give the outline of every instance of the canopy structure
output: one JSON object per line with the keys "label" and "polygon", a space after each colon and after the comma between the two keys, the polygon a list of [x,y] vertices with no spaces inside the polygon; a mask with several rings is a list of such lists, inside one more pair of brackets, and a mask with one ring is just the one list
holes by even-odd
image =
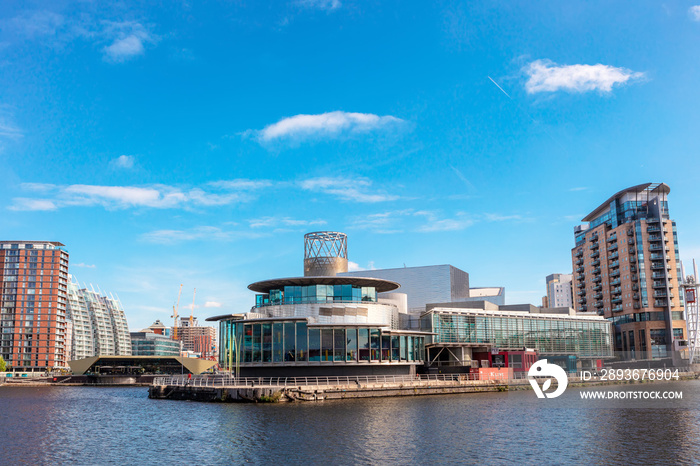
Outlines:
{"label": "canopy structure", "polygon": [[117,374],[133,374],[137,373],[150,374],[160,373],[167,374],[179,374],[185,372],[196,374],[202,373],[216,365],[216,361],[193,358],[169,356],[96,356],[77,360],[67,361],[74,375],[82,375],[86,373]]}

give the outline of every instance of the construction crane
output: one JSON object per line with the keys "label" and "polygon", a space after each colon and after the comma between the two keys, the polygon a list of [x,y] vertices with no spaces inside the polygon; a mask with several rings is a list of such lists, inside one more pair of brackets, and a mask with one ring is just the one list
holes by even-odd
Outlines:
{"label": "construction crane", "polygon": [[193,299],[193,301],[191,309],[191,314],[189,320],[189,326],[192,327],[193,325],[193,313],[195,305],[196,289],[197,288],[194,288]]}
{"label": "construction crane", "polygon": [[177,334],[178,322],[177,323],[179,305],[181,294],[183,284],[180,284],[179,292],[178,295],[177,304],[173,306],[173,315],[171,316],[174,320],[174,332],[173,339],[177,340],[178,336]]}

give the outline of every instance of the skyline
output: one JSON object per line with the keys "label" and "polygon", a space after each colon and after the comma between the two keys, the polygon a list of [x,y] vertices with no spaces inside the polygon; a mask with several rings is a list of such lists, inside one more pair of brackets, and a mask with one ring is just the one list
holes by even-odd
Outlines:
{"label": "skyline", "polygon": [[267,278],[302,275],[303,233],[330,229],[348,234],[348,255],[354,269],[450,264],[469,273],[471,286],[505,286],[507,303],[541,303],[547,274],[570,273],[574,226],[615,192],[644,182],[664,182],[670,186],[670,215],[677,223],[681,260],[700,258],[699,221],[694,213],[700,144],[693,130],[698,124],[700,61],[700,6],[687,2],[635,3],[633,8],[600,2],[559,5],[555,2],[471,5],[400,3],[367,4],[334,0],[246,6],[213,2],[205,6],[180,4],[165,12],[139,3],[118,6],[60,2],[0,6],[0,171],[3,175],[0,238],[5,239],[62,241],[70,254],[70,271],[82,283],[91,283],[120,296],[132,331],[146,327],[157,319],[168,322],[180,283],[184,284],[180,313],[187,312],[193,287],[197,289],[196,317],[248,311],[255,301],[246,285]]}

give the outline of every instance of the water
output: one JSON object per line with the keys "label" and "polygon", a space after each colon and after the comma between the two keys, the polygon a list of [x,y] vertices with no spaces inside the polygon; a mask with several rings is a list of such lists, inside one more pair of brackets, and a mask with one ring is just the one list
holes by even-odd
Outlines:
{"label": "water", "polygon": [[336,401],[320,403],[241,404],[217,404],[147,399],[147,388],[98,388],[88,387],[0,388],[0,463],[7,464],[357,464],[599,464],[700,464],[700,380],[660,385],[658,389],[683,390],[684,405],[657,409],[593,407],[590,402],[581,400],[574,387],[557,400],[534,400],[533,391]]}

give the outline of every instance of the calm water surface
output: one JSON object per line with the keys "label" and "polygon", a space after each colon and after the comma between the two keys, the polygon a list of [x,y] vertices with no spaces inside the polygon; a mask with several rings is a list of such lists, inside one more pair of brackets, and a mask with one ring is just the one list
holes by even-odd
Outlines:
{"label": "calm water surface", "polygon": [[683,390],[684,405],[661,408],[620,408],[583,401],[574,388],[555,400],[535,400],[532,391],[481,394],[338,401],[300,404],[217,404],[147,399],[147,388],[94,388],[88,387],[0,388],[0,464],[359,464],[609,464],[700,464],[700,381],[658,385],[660,389]]}

